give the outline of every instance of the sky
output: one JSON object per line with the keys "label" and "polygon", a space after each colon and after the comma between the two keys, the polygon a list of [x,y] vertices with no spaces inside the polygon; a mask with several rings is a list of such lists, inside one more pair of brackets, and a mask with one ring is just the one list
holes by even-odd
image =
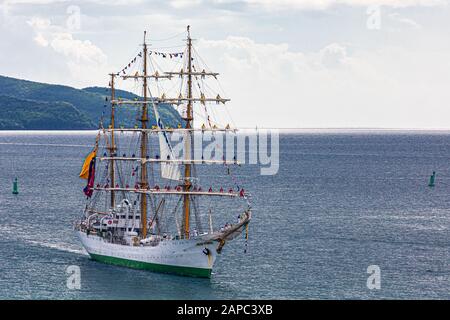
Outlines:
{"label": "sky", "polygon": [[220,73],[220,85],[231,100],[227,110],[238,127],[301,128],[423,128],[429,129],[450,128],[450,0],[177,0],[0,0],[0,75],[42,82],[69,85],[77,88],[108,85],[108,73],[119,71],[136,54],[146,29],[151,47],[171,51],[184,44],[186,26],[190,24],[195,47],[210,68]]}

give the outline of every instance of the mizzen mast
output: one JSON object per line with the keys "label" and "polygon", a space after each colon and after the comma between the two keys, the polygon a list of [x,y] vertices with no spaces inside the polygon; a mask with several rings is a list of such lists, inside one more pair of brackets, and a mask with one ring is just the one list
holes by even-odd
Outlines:
{"label": "mizzen mast", "polygon": [[[144,32],[143,55],[144,62],[143,71],[143,97],[142,114],[140,119],[142,131],[141,136],[140,154],[141,158],[146,158],[147,154],[148,136],[147,130],[148,118],[148,110],[147,99],[148,95],[147,82],[147,52],[146,35],[146,31]],[[140,199],[141,225],[141,237],[144,239],[147,235],[147,194],[141,194]],[[140,185],[141,189],[147,189],[148,185],[147,166],[147,162],[141,162],[141,166]]]}

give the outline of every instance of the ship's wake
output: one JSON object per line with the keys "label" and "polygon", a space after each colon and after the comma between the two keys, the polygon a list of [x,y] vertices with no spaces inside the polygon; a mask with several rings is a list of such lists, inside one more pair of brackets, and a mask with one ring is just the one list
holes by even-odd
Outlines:
{"label": "ship's wake", "polygon": [[75,244],[66,243],[62,242],[48,242],[40,240],[25,230],[19,231],[21,229],[14,225],[0,225],[0,233],[2,237],[11,240],[18,240],[36,246],[53,249],[70,253],[78,254],[83,255],[88,255],[86,251],[81,247]]}
{"label": "ship's wake", "polygon": [[75,245],[71,245],[66,243],[50,243],[41,241],[33,240],[26,240],[28,243],[42,247],[48,248],[71,253],[83,255],[88,255],[88,254],[84,249],[79,247]]}

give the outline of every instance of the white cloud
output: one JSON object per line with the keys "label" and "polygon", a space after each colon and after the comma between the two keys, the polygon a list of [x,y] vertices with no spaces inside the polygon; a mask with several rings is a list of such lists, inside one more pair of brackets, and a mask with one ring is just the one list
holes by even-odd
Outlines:
{"label": "white cloud", "polygon": [[320,58],[321,62],[322,65],[329,68],[337,67],[345,63],[347,59],[347,52],[346,47],[343,46],[337,43],[332,43],[319,51]]}
{"label": "white cloud", "polygon": [[[32,80],[73,85],[78,87],[107,84],[108,72],[120,70],[139,47],[144,29],[150,30],[151,45],[164,51],[180,50],[186,24],[193,25],[193,38],[223,39],[195,41],[200,53],[212,69],[221,73],[220,80],[227,96],[231,98],[230,110],[236,123],[243,126],[318,127],[378,126],[385,127],[448,127],[445,121],[450,115],[445,105],[450,98],[447,88],[450,81],[450,46],[446,40],[449,23],[446,17],[450,9],[441,7],[423,9],[423,6],[443,5],[449,1],[391,0],[342,0],[338,1],[320,0],[289,1],[249,0],[196,0],[192,3],[181,0],[173,0],[172,4],[156,0],[159,5],[150,5],[142,0],[130,0],[132,4],[142,4],[135,7],[113,7],[125,4],[126,0],[93,0],[89,6],[80,0],[79,4],[83,14],[82,28],[71,34],[65,25],[67,14],[64,6],[40,6],[36,12],[25,6],[13,7],[8,18],[0,21],[0,29],[4,41],[0,42],[0,65],[2,73]],[[406,10],[383,9],[382,28],[376,32],[365,29],[365,7],[372,4],[417,7]],[[304,10],[333,8],[335,4],[354,6],[334,12],[318,12],[304,15],[298,11]],[[283,9],[273,14],[261,14],[261,10],[274,10]],[[169,38],[176,34],[180,35],[167,42],[155,40]],[[42,4],[62,0],[37,0]],[[14,0],[15,4],[33,1]],[[284,32],[273,32],[280,27]]]}
{"label": "white cloud", "polygon": [[[379,5],[394,7],[426,6],[432,6],[448,4],[448,0],[242,0],[251,5],[260,6],[270,10],[283,9],[326,9],[334,5],[364,6]],[[218,0],[223,2],[225,0]]]}
{"label": "white cloud", "polygon": [[38,45],[43,47],[47,47],[49,43],[41,33],[38,33],[33,39]]}
{"label": "white cloud", "polygon": [[5,3],[9,5],[20,4],[45,4],[60,3],[69,2],[72,0],[4,0]]}
{"label": "white cloud", "polygon": [[388,47],[374,51],[360,50],[349,54],[347,45],[333,43],[318,51],[305,53],[291,51],[287,44],[261,44],[243,37],[230,37],[224,40],[214,41],[200,40],[199,51],[205,53],[210,65],[216,66],[222,74],[222,85],[231,97],[230,110],[238,124],[251,127],[255,125],[270,127],[437,127],[446,127],[444,119],[450,116],[445,101],[450,100],[450,94],[446,88],[450,80],[450,66],[444,53],[438,54],[419,50],[412,52],[402,48]]}
{"label": "white cloud", "polygon": [[33,29],[42,30],[50,28],[51,25],[51,21],[48,19],[37,17],[32,17],[31,19],[27,21],[27,24],[33,28]]}
{"label": "white cloud", "polygon": [[81,0],[77,1],[71,0],[3,0],[7,3],[12,4],[42,4],[63,3],[72,3],[77,2],[81,3],[85,2],[96,3],[104,4],[117,5],[136,4],[144,2],[146,0]]}
{"label": "white cloud", "polygon": [[66,58],[66,63],[71,73],[71,77],[79,83],[83,84],[90,85],[94,79],[104,82],[107,72],[107,56],[102,52],[103,51],[88,40],[78,40],[73,38],[72,34],[68,33],[57,33],[52,35],[52,39],[50,42],[50,47],[54,49],[54,51],[62,55]]}
{"label": "white cloud", "polygon": [[181,9],[193,7],[200,5],[202,2],[202,0],[171,0],[169,2],[171,6],[177,9]]}
{"label": "white cloud", "polygon": [[87,64],[102,65],[106,64],[107,58],[105,54],[99,48],[94,45],[88,40],[77,40],[73,38],[72,34],[68,33],[57,33],[53,34],[53,38],[50,43],[51,47],[57,52],[62,54],[69,58],[72,63],[81,64]]}
{"label": "white cloud", "polygon": [[80,40],[74,39],[72,34],[66,31],[63,27],[52,25],[51,20],[38,17],[33,17],[26,22],[35,30],[36,34],[34,39],[39,45],[44,46],[50,45],[56,52],[61,54],[68,58],[70,63],[81,64],[87,64],[102,65],[106,64],[107,56],[103,53],[101,49],[96,46],[89,40]]}
{"label": "white cloud", "polygon": [[408,26],[415,29],[420,29],[423,27],[415,21],[411,19],[403,17],[403,16],[398,13],[390,13],[389,16],[392,20]]}
{"label": "white cloud", "polygon": [[141,4],[146,2],[146,0],[84,0],[84,1],[92,3],[95,3],[103,5],[122,6],[127,6]]}
{"label": "white cloud", "polygon": [[[36,44],[41,47],[47,48],[60,56],[64,60],[67,67],[73,80],[80,84],[91,84],[93,79],[101,79],[101,72],[107,74],[106,68],[108,60],[106,54],[98,47],[88,40],[83,40],[75,39],[72,33],[68,32],[64,27],[55,25],[48,19],[37,17],[33,17],[25,22],[34,30],[35,34],[33,39]],[[91,74],[93,78],[87,78],[86,74]],[[98,72],[93,72],[94,69]]]}
{"label": "white cloud", "polygon": [[[326,9],[335,5],[364,6],[378,5],[394,7],[429,6],[445,5],[450,2],[447,0],[168,0],[170,6],[177,9],[194,7],[201,4],[206,5],[210,4],[214,5],[219,4],[237,4],[241,3],[256,7],[261,7],[270,10],[301,9]],[[140,5],[145,3],[145,0],[80,0],[76,1],[81,5],[85,2],[87,3],[114,6],[121,6]],[[73,0],[3,0],[7,5],[22,4],[26,4],[30,5],[37,4],[68,3],[73,3]]]}

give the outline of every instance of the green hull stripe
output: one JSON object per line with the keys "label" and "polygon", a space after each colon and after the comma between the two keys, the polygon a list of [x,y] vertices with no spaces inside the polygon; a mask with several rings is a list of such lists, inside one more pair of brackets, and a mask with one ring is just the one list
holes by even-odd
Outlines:
{"label": "green hull stripe", "polygon": [[94,260],[109,264],[128,267],[130,268],[148,270],[156,272],[176,274],[186,276],[200,277],[209,278],[211,277],[211,269],[200,268],[179,266],[159,264],[137,261],[120,258],[101,255],[94,254],[90,254],[91,258]]}

